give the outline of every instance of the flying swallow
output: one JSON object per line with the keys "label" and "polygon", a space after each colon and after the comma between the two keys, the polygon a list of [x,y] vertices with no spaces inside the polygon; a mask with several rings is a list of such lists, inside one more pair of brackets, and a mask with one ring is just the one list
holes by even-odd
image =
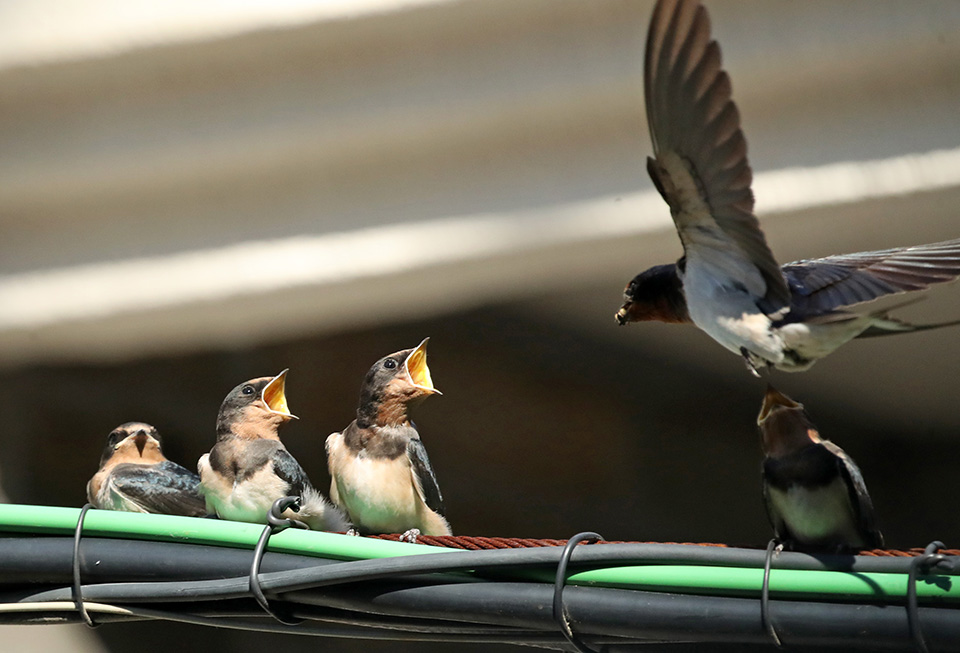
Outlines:
{"label": "flying swallow", "polygon": [[313,530],[344,531],[349,527],[339,510],[333,506],[312,486],[300,465],[279,440],[278,430],[281,425],[294,418],[286,405],[285,370],[276,376],[253,379],[235,387],[223,401],[217,418],[217,441],[210,452],[198,460],[202,491],[208,510],[224,519],[266,524],[268,511],[276,500],[286,496],[300,496],[302,503],[298,513],[288,508],[282,516],[303,521]]}
{"label": "flying swallow", "polygon": [[758,418],[763,453],[762,474],[763,494],[768,515],[777,538],[785,543],[819,547],[859,549],[883,547],[883,538],[875,523],[873,506],[860,471],[852,459],[837,445],[821,438],[816,426],[811,422],[802,405],[768,386]]}
{"label": "flying swallow", "polygon": [[738,110],[731,99],[731,81],[721,66],[720,46],[711,38],[708,14],[697,0],[659,0],[654,10],[647,37],[644,72],[646,114],[655,156],[647,159],[647,171],[669,208],[685,253],[676,264],[658,265],[636,276],[626,287],[623,305],[614,317],[621,324],[653,320],[671,323],[693,323],[730,351],[742,355],[751,370],[770,366],[787,371],[802,371],[847,342],[858,337],[893,334],[956,324],[912,325],[888,316],[889,307],[871,312],[861,305],[888,295],[921,291],[933,284],[952,281],[960,275],[960,239],[931,244],[797,261],[781,267],[775,260],[753,211],[752,176]]}
{"label": "flying swallow", "polygon": [[99,470],[87,484],[87,500],[98,509],[191,516],[203,516],[207,514],[203,497],[199,493],[199,479],[197,475],[166,459],[161,449],[161,439],[157,429],[148,423],[130,422],[119,426],[108,435],[107,443],[102,455]]}
{"label": "flying swallow", "polygon": [[425,448],[413,423],[408,416],[408,408],[433,394],[440,394],[433,384],[427,362],[426,347],[429,339],[425,339],[415,348],[396,352],[377,361],[369,370],[362,385],[357,417],[343,432],[330,434],[325,442],[331,479],[330,498],[344,510],[360,533],[403,533],[403,539],[415,539],[417,535],[451,535],[451,529],[444,516],[443,499]]}

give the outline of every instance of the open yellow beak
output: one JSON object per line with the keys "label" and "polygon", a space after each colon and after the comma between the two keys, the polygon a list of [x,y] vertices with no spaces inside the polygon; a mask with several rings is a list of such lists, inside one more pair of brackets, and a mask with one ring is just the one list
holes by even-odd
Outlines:
{"label": "open yellow beak", "polygon": [[285,394],[285,379],[288,369],[285,369],[265,386],[262,392],[262,399],[270,411],[284,416],[290,418],[299,419],[289,411]]}
{"label": "open yellow beak", "polygon": [[793,408],[802,408],[802,404],[796,402],[791,399],[777,390],[771,385],[768,384],[759,415],[756,423],[761,424],[766,420],[776,407]]}
{"label": "open yellow beak", "polygon": [[408,376],[414,385],[432,394],[443,394],[434,387],[427,362],[426,348],[429,338],[425,338],[408,356],[404,364]]}

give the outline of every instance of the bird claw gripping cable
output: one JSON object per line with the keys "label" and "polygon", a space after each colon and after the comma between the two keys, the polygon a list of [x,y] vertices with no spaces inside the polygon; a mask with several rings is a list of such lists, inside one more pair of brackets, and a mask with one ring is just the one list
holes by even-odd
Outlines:
{"label": "bird claw gripping cable", "polygon": [[594,532],[581,532],[570,538],[564,548],[557,566],[554,589],[553,602],[553,616],[558,623],[562,633],[568,642],[580,653],[597,653],[587,646],[573,631],[563,603],[563,589],[566,582],[567,570],[574,549],[580,542],[594,543],[604,540],[602,536]]}
{"label": "bird claw gripping cable", "polygon": [[72,590],[72,598],[82,619],[87,626],[93,628],[99,626],[93,620],[87,610],[82,597],[80,566],[80,543],[84,520],[88,511],[94,508],[93,504],[88,503],[84,505],[80,511],[74,535],[72,562],[72,575],[73,579]]}
{"label": "bird claw gripping cable", "polygon": [[286,625],[298,625],[303,621],[294,617],[286,612],[270,605],[260,586],[259,573],[262,559],[271,536],[290,527],[301,529],[310,529],[305,523],[298,520],[282,517],[282,513],[288,508],[298,512],[301,505],[301,497],[295,496],[287,496],[276,500],[272,505],[267,515],[268,524],[263,531],[254,550],[254,555],[250,570],[249,585],[250,591],[255,599],[262,609],[279,622]]}

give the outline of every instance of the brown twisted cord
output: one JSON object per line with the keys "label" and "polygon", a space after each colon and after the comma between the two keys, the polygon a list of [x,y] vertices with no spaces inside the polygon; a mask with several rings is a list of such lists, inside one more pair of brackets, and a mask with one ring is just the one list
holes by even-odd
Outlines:
{"label": "brown twisted cord", "polygon": [[[567,539],[550,539],[468,536],[432,536],[422,535],[417,538],[418,543],[433,546],[469,550],[551,547],[566,545]],[[888,549],[874,549],[860,551],[857,555],[879,557],[916,557],[924,554],[924,549],[919,547],[904,550]],[[680,544],[728,548],[732,545],[720,543],[673,542],[649,542],[604,541],[596,544],[601,545],[619,543],[670,544]],[[368,536],[372,538],[390,541],[399,541],[399,533]],[[940,553],[953,556],[960,555],[960,549],[944,549]],[[749,545],[737,548],[746,548],[761,549],[765,547]]]}

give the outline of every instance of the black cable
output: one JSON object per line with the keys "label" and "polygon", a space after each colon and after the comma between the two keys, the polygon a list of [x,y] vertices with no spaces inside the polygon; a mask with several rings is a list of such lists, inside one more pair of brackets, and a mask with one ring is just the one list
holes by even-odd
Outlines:
{"label": "black cable", "polygon": [[254,550],[253,558],[250,569],[248,586],[251,593],[261,608],[276,620],[284,625],[293,626],[297,625],[302,621],[285,612],[283,608],[271,606],[262,589],[259,578],[261,562],[271,535],[284,530],[289,527],[304,529],[310,528],[304,523],[298,520],[283,518],[282,513],[288,508],[298,513],[302,502],[300,496],[285,496],[274,501],[267,515],[268,524],[264,529]]}
{"label": "black cable", "polygon": [[81,508],[79,515],[73,539],[72,560],[72,577],[71,596],[84,623],[91,628],[95,628],[97,625],[90,616],[84,604],[82,592],[80,566],[80,544],[84,520],[86,515],[89,510],[94,508],[93,504],[87,503]]}
{"label": "black cable", "polygon": [[569,539],[563,550],[558,563],[555,579],[552,606],[553,617],[557,622],[564,637],[579,653],[597,653],[589,647],[573,632],[570,622],[569,616],[564,608],[563,599],[563,592],[567,576],[567,568],[575,547],[582,542],[594,543],[603,540],[602,536],[593,532],[580,532]]}
{"label": "black cable", "polygon": [[778,545],[776,538],[769,540],[766,550],[766,555],[761,593],[761,618],[764,628],[777,648],[782,648],[782,642],[770,616],[769,593],[769,585],[773,554]]}
{"label": "black cable", "polygon": [[924,554],[915,558],[911,561],[910,570],[908,576],[907,601],[907,614],[910,633],[918,651],[922,653],[930,652],[921,629],[919,616],[916,584],[919,573],[926,573],[931,569],[946,563],[953,566],[946,556],[938,552],[945,546],[941,541],[934,541],[926,546]]}

